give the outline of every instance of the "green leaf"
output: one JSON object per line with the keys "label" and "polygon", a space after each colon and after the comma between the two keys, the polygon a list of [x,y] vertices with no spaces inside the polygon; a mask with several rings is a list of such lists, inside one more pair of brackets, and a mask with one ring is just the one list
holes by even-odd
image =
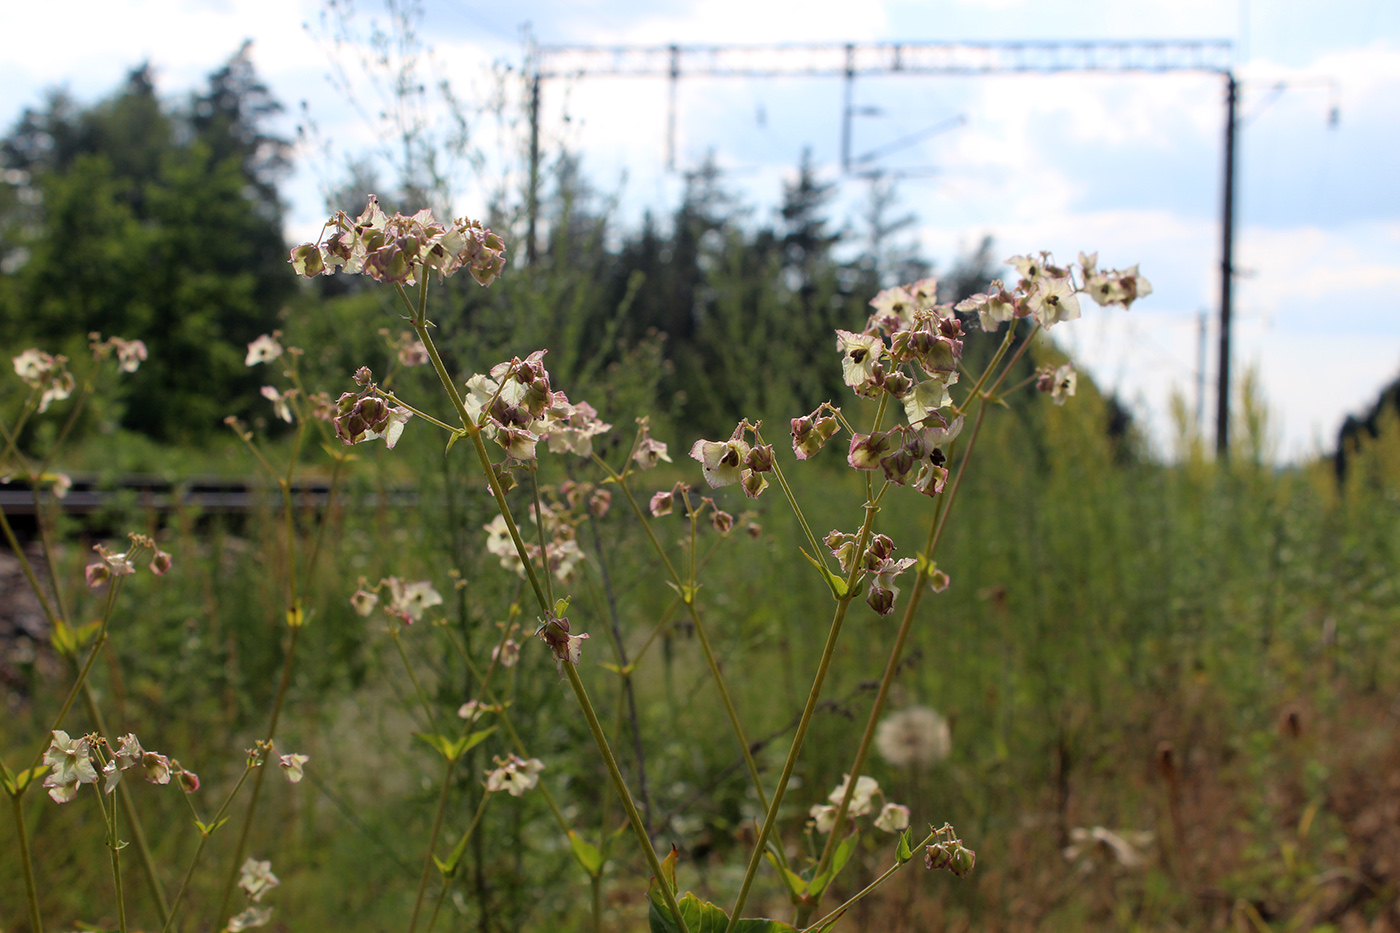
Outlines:
{"label": "green leaf", "polygon": [[810,894],[819,897],[831,881],[843,868],[853,853],[860,834],[857,830],[842,840],[836,849],[831,862],[826,871],[812,880],[810,884]]}
{"label": "green leaf", "polygon": [[604,859],[602,852],[573,831],[569,830],[568,835],[570,844],[576,859],[588,875],[595,878],[600,874]]}
{"label": "green leaf", "polygon": [[820,572],[831,591],[835,599],[839,600],[848,593],[845,581],[831,572],[829,568],[821,561],[808,554],[804,549],[799,547],[799,550],[808,561]]}
{"label": "green leaf", "polygon": [[562,618],[567,612],[571,601],[571,597],[563,597],[555,601],[553,612],[555,618]]}
{"label": "green leaf", "polygon": [[[702,901],[692,893],[688,893],[677,902],[689,933],[722,933],[728,927],[728,916],[722,909],[711,903]],[[796,933],[796,928],[780,921],[760,918],[741,919],[735,926],[736,933]],[[680,927],[674,921],[664,903],[659,906],[653,900],[649,913],[650,933],[678,933]]]}
{"label": "green leaf", "polygon": [[478,744],[496,730],[494,726],[487,729],[477,731],[453,740],[439,734],[419,733],[414,733],[415,737],[425,742],[437,750],[449,762],[455,762],[468,750]]}
{"label": "green leaf", "polygon": [[796,903],[806,892],[808,882],[799,875],[782,865],[772,851],[766,851],[765,856],[772,866],[777,870],[780,878],[787,888],[791,899]]}
{"label": "green leaf", "polygon": [[445,450],[445,454],[449,453],[458,440],[464,437],[468,436],[468,431],[461,429],[457,429],[449,437]]}
{"label": "green leaf", "polygon": [[911,838],[911,831],[907,829],[899,837],[896,856],[898,865],[902,865],[911,860],[913,856],[910,844]]}
{"label": "green leaf", "polygon": [[210,824],[206,824],[196,818],[193,821],[199,830],[202,836],[207,837],[226,823],[230,818],[226,816]]}
{"label": "green leaf", "polygon": [[63,619],[55,619],[51,631],[51,642],[56,651],[62,655],[70,657],[76,653],[77,647],[75,635],[71,627]]}
{"label": "green leaf", "polygon": [[701,585],[679,584],[669,580],[665,583],[678,593],[684,603],[689,604],[693,603]]}
{"label": "green leaf", "polygon": [[28,787],[30,783],[49,770],[49,765],[40,765],[21,772],[14,776],[12,788],[10,783],[7,779],[6,789],[13,793],[21,793]]}

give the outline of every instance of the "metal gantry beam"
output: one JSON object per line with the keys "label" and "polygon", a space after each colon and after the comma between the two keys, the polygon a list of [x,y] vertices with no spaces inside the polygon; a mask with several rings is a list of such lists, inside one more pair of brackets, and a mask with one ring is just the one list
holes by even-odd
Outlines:
{"label": "metal gantry beam", "polygon": [[[841,146],[843,171],[850,174],[854,79],[864,76],[972,76],[1063,73],[1150,74],[1192,72],[1218,75],[1226,79],[1226,109],[1222,206],[1221,292],[1216,447],[1218,458],[1228,458],[1230,353],[1233,272],[1234,200],[1237,82],[1233,74],[1233,46],[1229,40],[1114,40],[1044,41],[824,43],[759,45],[540,46],[533,76],[531,118],[532,143],[538,139],[538,92],[540,80],[607,77],[668,78],[667,168],[674,171],[677,85],[681,76],[768,78],[791,77],[838,77],[845,82]],[[533,259],[538,148],[532,144],[529,254]]]}

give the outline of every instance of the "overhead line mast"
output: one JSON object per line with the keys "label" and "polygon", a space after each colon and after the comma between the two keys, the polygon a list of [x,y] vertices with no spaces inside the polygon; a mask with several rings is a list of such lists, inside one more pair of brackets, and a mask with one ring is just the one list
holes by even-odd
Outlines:
{"label": "overhead line mast", "polygon": [[1229,40],[1092,40],[1074,41],[907,42],[684,46],[540,46],[531,78],[531,154],[527,257],[535,261],[538,169],[539,90],[542,80],[614,77],[668,78],[667,169],[674,172],[677,85],[681,76],[766,78],[789,77],[837,77],[845,81],[841,145],[843,173],[852,173],[851,148],[854,80],[861,76],[890,75],[931,76],[975,76],[1001,74],[1102,73],[1208,73],[1226,78],[1226,107],[1222,223],[1220,337],[1217,397],[1217,456],[1228,457],[1230,349],[1237,82],[1233,74],[1233,46]]}

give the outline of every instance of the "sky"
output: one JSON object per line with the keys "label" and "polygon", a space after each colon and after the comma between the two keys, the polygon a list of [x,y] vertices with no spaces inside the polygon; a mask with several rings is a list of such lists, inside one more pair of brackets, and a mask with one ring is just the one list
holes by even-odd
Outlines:
{"label": "sky", "polygon": [[[433,88],[446,79],[468,115],[470,157],[443,163],[455,169],[454,208],[480,212],[493,191],[519,182],[521,75],[527,36],[540,45],[720,45],[943,41],[1229,39],[1241,91],[1236,190],[1234,374],[1254,371],[1270,408],[1272,456],[1281,463],[1328,451],[1345,416],[1364,411],[1400,370],[1400,184],[1393,167],[1400,148],[1400,5],[1391,0],[886,0],[853,6],[836,0],[690,0],[686,2],[567,0],[423,0],[417,34],[428,49],[417,72],[428,92],[416,117],[445,138],[446,112]],[[1225,97],[1220,76],[1179,73],[865,77],[853,85],[852,155],[881,151],[912,135],[925,138],[869,161],[896,181],[897,214],[915,213],[918,223],[907,232],[942,269],[991,235],[999,258],[1046,248],[1064,262],[1097,250],[1101,266],[1139,265],[1156,291],[1129,312],[1086,305],[1085,318],[1054,333],[1101,387],[1115,392],[1140,416],[1160,453],[1172,453],[1168,398],[1179,391],[1213,437]],[[313,239],[326,215],[326,193],[344,180],[348,162],[383,150],[382,101],[349,39],[388,22],[381,0],[166,0],[75,0],[61,42],[8,42],[0,56],[0,119],[7,127],[55,85],[90,103],[113,91],[129,69],[145,60],[155,67],[159,92],[177,101],[249,39],[258,71],[287,109],[283,132],[315,126],[299,143],[295,173],[284,183],[289,241]],[[841,174],[842,82],[835,78],[683,78],[676,84],[675,172],[667,172],[668,81],[657,78],[561,78],[543,82],[541,133],[545,152],[572,151],[621,224],[636,223],[647,209],[663,217],[678,202],[685,172],[711,157],[752,209],[750,223],[766,223],[808,149],[822,178],[839,186],[832,216],[858,240],[870,182]],[[50,16],[29,3],[5,13],[11,35],[52,35]]]}

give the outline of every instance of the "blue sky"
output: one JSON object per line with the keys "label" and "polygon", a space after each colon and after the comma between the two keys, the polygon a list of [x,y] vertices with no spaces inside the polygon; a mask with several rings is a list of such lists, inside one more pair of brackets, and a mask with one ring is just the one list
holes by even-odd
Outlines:
{"label": "blue sky", "polygon": [[[1400,369],[1400,190],[1393,170],[1400,147],[1400,5],[1391,0],[1234,0],[982,0],[866,3],[857,17],[839,0],[694,0],[682,3],[424,0],[422,35],[435,51],[423,74],[450,80],[464,100],[480,100],[493,90],[492,63],[520,63],[522,25],[542,44],[699,44],[1046,39],[1230,39],[1243,89],[1237,212],[1235,372],[1256,367],[1274,416],[1275,457],[1285,461],[1330,447],[1342,417],[1362,409]],[[1220,78],[1197,76],[1062,76],[869,79],[856,82],[856,104],[880,112],[855,121],[857,154],[946,121],[961,121],[884,163],[930,172],[900,183],[901,204],[919,215],[918,239],[942,266],[989,234],[1003,256],[1047,247],[1064,259],[1095,248],[1107,265],[1139,263],[1157,292],[1128,313],[1095,311],[1057,334],[1101,384],[1117,391],[1141,414],[1164,452],[1170,444],[1165,402],[1175,387],[1194,404],[1199,312],[1217,313],[1223,92]],[[149,57],[163,93],[176,96],[195,86],[247,36],[260,72],[294,116],[303,100],[329,148],[305,148],[288,186],[289,237],[312,237],[324,214],[323,179],[340,171],[348,157],[373,150],[377,129],[328,83],[332,47],[318,26],[321,5],[304,0],[78,0],[61,42],[8,44],[0,60],[0,119],[8,123],[56,83],[88,101],[111,91],[129,67]],[[826,179],[841,181],[836,219],[854,218],[866,195],[865,183],[839,177],[841,86],[837,80],[683,79],[678,88],[678,164],[693,168],[710,151],[755,209],[754,222],[765,222],[805,148],[810,147]],[[624,221],[674,206],[681,181],[665,171],[666,85],[662,80],[597,79],[547,82],[543,107],[546,146],[570,146]],[[521,128],[483,118],[473,133],[486,161],[458,176],[455,207],[478,211],[492,186],[518,182],[508,168]],[[5,15],[16,35],[49,35],[53,24],[32,6]],[[358,26],[384,17],[378,0],[356,0]],[[374,101],[370,86],[353,76],[360,101]],[[1212,386],[1216,363],[1212,330],[1206,368]]]}

